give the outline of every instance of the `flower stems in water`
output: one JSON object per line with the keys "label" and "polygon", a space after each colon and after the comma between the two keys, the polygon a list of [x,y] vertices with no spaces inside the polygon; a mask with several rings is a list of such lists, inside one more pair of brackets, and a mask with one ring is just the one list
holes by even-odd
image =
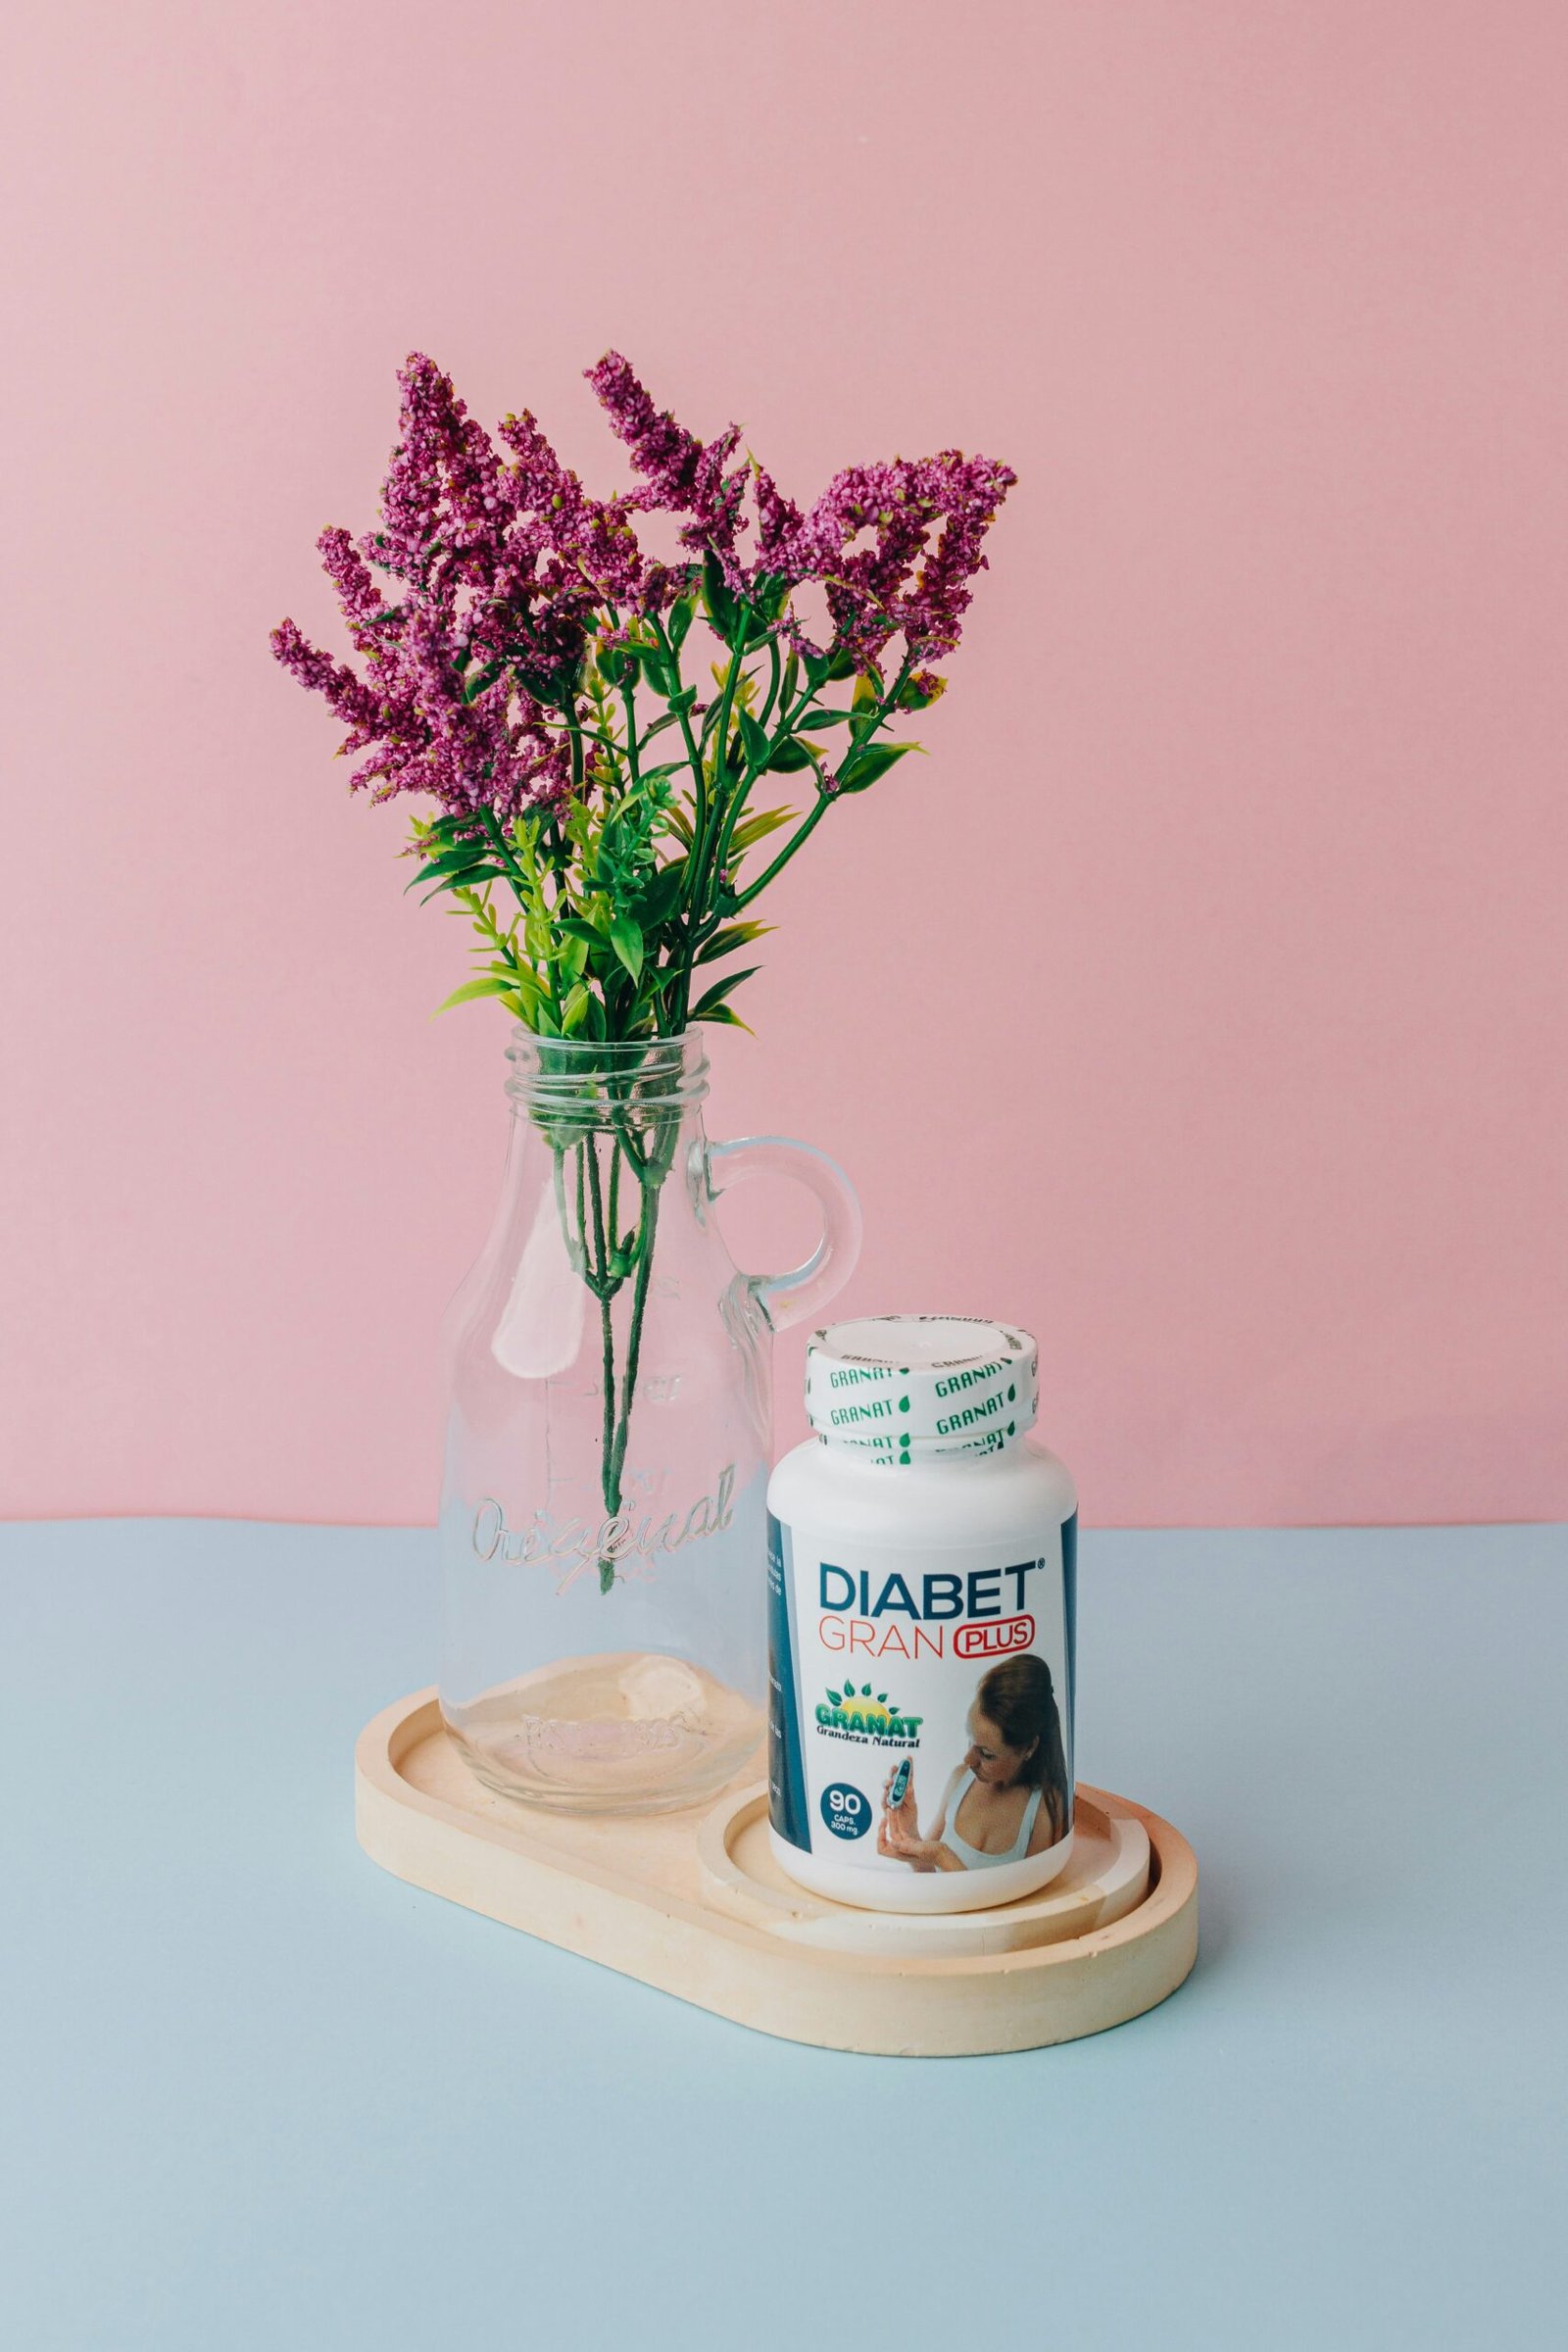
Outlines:
{"label": "flower stems in water", "polygon": [[[610,1127],[594,1127],[567,1143],[555,1138],[556,1197],[567,1257],[599,1304],[602,1397],[600,1481],[607,1524],[617,1519],[623,1505],[623,1484],[653,1266],[662,1191],[670,1171],[679,1121],[662,1119],[647,1150],[639,1146],[625,1112],[612,1112]],[[624,1167],[636,1188],[636,1221],[623,1233],[620,1223],[621,1172]],[[617,1343],[614,1302],[630,1282],[630,1298],[623,1343]],[[599,1561],[600,1592],[609,1593],[615,1580],[613,1558],[607,1552]],[[564,1171],[568,1159],[574,1163],[569,1181]]]}

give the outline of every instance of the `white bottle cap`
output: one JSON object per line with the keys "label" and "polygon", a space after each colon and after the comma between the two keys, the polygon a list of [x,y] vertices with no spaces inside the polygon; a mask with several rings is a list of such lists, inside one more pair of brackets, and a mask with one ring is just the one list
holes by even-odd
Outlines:
{"label": "white bottle cap", "polygon": [[1038,1408],[1038,1348],[1030,1334],[1000,1323],[965,1317],[899,1315],[842,1321],[814,1332],[808,1348],[806,1389],[808,1419],[818,1435],[891,1465],[1000,1451],[1034,1425]]}

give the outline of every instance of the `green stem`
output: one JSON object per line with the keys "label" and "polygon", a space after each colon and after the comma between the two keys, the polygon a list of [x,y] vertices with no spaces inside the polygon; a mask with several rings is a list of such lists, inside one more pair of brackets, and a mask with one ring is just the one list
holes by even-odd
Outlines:
{"label": "green stem", "polygon": [[[634,1285],[623,1370],[620,1410],[613,1440],[612,1482],[616,1498],[613,1508],[619,1510],[621,1479],[629,1437],[630,1419],[639,1366],[645,1310],[652,1270],[662,1181],[644,1191],[640,1222],[638,1265]],[[601,1563],[601,1582],[603,1587],[605,1569]]]}
{"label": "green stem", "polygon": [[827,811],[834,796],[819,789],[816,801],[804,822],[779,854],[757,879],[735,898],[735,912],[744,908],[772,881],[804,844]]}
{"label": "green stem", "polygon": [[624,755],[627,762],[631,784],[634,789],[640,781],[635,704],[635,689],[630,681],[622,681],[621,691],[626,722],[626,741]]}
{"label": "green stem", "polygon": [[[787,864],[817,824],[834,797],[821,789],[822,770],[814,756],[811,762],[818,778],[818,799],[806,820],[775,858],[754,882],[735,899],[735,912],[750,904]],[[858,727],[851,721],[849,747],[852,752],[865,745],[892,714],[892,709],[909,674],[911,663],[906,656],[891,687],[875,705],[867,706],[865,722]]]}
{"label": "green stem", "polygon": [[[599,1303],[602,1396],[600,1489],[608,1523],[617,1519],[623,1503],[623,1483],[653,1268],[662,1188],[671,1169],[680,1132],[679,1116],[662,1118],[639,1138],[633,1120],[634,1073],[608,1073],[605,1121],[579,1136],[571,1148],[575,1164],[576,1243],[569,1223],[561,1146],[554,1145],[557,1201],[568,1256]],[[637,1224],[623,1245],[619,1231],[620,1164],[622,1157],[636,1180],[639,1198]],[[613,1303],[634,1264],[635,1270],[622,1363],[617,1374]],[[598,1561],[601,1593],[612,1592],[616,1574],[613,1557],[607,1550]],[[597,1146],[603,1133],[612,1153],[607,1186]]]}
{"label": "green stem", "polygon": [[512,933],[501,928],[482,894],[475,889],[459,885],[451,895],[466,909],[473,924],[491,943],[497,954],[514,969],[523,970],[514,952]]}
{"label": "green stem", "polygon": [[768,639],[768,650],[770,662],[770,681],[767,695],[759,716],[759,724],[765,729],[769,722],[779,691],[781,668],[777,633]]}
{"label": "green stem", "polygon": [[[620,1506],[619,1483],[614,1464],[616,1437],[614,1334],[612,1308],[613,1297],[619,1286],[611,1274],[607,1258],[604,1211],[596,1136],[590,1132],[579,1147],[586,1160],[592,1199],[597,1281],[589,1280],[596,1293],[600,1308],[602,1363],[601,1492],[608,1520],[615,1518]],[[607,1556],[599,1561],[601,1592],[609,1592],[614,1581],[613,1561]]]}
{"label": "green stem", "polygon": [[[694,797],[694,818],[692,848],[688,856],[688,873],[697,871],[697,859],[707,821],[707,782],[702,751],[692,732],[689,710],[683,709],[676,713],[693,777]],[[672,969],[673,1000],[669,1015],[671,1035],[680,1035],[686,1024],[689,1003],[691,973],[698,944],[695,932],[695,911],[688,919],[684,936],[684,956]],[[661,615],[652,614],[652,623],[675,683],[676,696],[684,693],[679,653],[669,636]],[[662,989],[658,1000],[662,1013],[665,996]]]}
{"label": "green stem", "polygon": [[[693,772],[696,818],[694,841],[700,839],[706,811],[706,778],[702,755],[691,728],[689,710],[683,710],[677,713],[689,764]],[[684,692],[679,652],[670,639],[661,616],[654,614],[653,624],[673,678],[677,696]]]}
{"label": "green stem", "polygon": [[526,901],[522,874],[514,852],[492,808],[486,806],[481,812],[482,822],[491,839],[497,858],[506,871],[508,882],[519,906],[526,906]]}
{"label": "green stem", "polygon": [[582,730],[575,709],[575,699],[573,698],[560,706],[570,739],[570,775],[573,788],[579,787],[583,776]]}
{"label": "green stem", "polygon": [[[714,786],[716,795],[727,776],[728,760],[728,731],[736,695],[744,666],[744,649],[753,610],[749,600],[742,601],[735,629],[735,645],[729,660],[719,705],[714,745]],[[696,846],[700,883],[705,880],[705,843],[703,833],[699,829]]]}
{"label": "green stem", "polygon": [[[723,870],[734,829],[748,802],[752,788],[766,769],[765,760],[761,766],[748,766],[744,771],[720,834],[712,869],[715,876]],[[813,692],[808,683],[792,710],[782,721],[777,733],[768,743],[769,760],[792,733],[796,724],[813,698]]]}
{"label": "green stem", "polygon": [[[623,1481],[656,1244],[662,1186],[668,1173],[668,1154],[647,1159],[628,1153],[639,1172],[641,1196],[638,1225],[632,1246],[636,1266],[618,1393],[615,1378],[612,1300],[623,1278],[611,1273],[601,1298],[604,1404],[602,1431],[601,1490],[609,1521],[619,1516],[623,1499]],[[609,1593],[616,1579],[613,1558],[604,1553],[598,1562],[601,1593]]]}
{"label": "green stem", "polygon": [[[605,1291],[600,1298],[604,1408],[601,1441],[601,1488],[607,1515],[612,1519],[619,1511],[619,1491],[612,1467],[615,1434],[614,1413],[615,1375],[612,1295]],[[613,1580],[612,1564],[600,1560],[601,1590],[608,1591]],[[611,1570],[608,1582],[605,1571],[608,1564]]]}

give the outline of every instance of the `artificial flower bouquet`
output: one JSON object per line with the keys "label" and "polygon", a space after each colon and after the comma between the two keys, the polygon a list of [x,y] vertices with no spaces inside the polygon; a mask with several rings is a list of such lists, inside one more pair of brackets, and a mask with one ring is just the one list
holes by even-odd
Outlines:
{"label": "artificial flower bouquet", "polygon": [[[751,909],[843,798],[877,786],[917,744],[889,731],[941,694],[990,526],[1014,474],[1002,464],[957,453],[847,467],[806,511],[787,498],[731,426],[705,444],[657,407],[626,362],[610,352],[587,377],[631,460],[638,486],[598,500],[561,462],[530,413],[506,417],[492,440],[430,359],[415,354],[403,368],[401,426],[374,530],[327,529],[318,544],[361,666],[340,662],[284,620],[271,637],[276,658],[346,725],[352,788],[424,803],[413,823],[414,879],[471,922],[477,966],[446,1004],[493,999],[541,1042],[560,1041],[580,1070],[583,1047],[676,1039],[697,1023],[740,1023],[734,996],[758,966],[743,959],[767,928]],[[571,1260],[596,1301],[604,1340],[602,1487],[607,1514],[618,1512],[642,1329],[674,1124],[639,1114],[635,1055],[606,1055],[603,1122],[564,1115],[551,1124],[558,1203]],[[644,549],[637,518],[675,517],[674,561]]]}

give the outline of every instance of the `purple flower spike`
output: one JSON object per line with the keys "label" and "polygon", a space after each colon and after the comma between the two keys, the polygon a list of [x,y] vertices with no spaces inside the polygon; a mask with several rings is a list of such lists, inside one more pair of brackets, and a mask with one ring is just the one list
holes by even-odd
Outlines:
{"label": "purple flower spike", "polygon": [[676,512],[685,511],[696,483],[704,446],[675,422],[668,411],[661,414],[623,357],[612,350],[586,374],[614,430],[631,453],[633,464],[648,485],[648,503],[654,507]]}
{"label": "purple flower spike", "polygon": [[324,695],[335,714],[354,730],[373,725],[380,715],[380,706],[374,694],[347,666],[336,663],[329,655],[312,646],[291,619],[286,619],[270,633],[275,658],[310,690]]}
{"label": "purple flower spike", "polygon": [[[272,633],[276,658],[347,725],[344,753],[364,755],[350,781],[382,797],[426,792],[450,810],[514,812],[559,802],[569,789],[582,668],[591,642],[621,638],[632,620],[660,614],[690,588],[692,569],[648,561],[633,523],[640,510],[675,514],[683,546],[717,563],[727,590],[801,651],[829,653],[880,681],[893,639],[902,638],[900,708],[922,709],[943,687],[931,664],[956,646],[989,528],[1014,476],[1007,466],[958,453],[845,468],[806,513],[740,447],[734,424],[706,444],[659,409],[624,358],[611,351],[586,374],[641,479],[634,493],[595,501],[559,458],[530,412],[505,418],[494,443],[430,358],[415,352],[400,371],[400,432],[382,493],[380,526],[357,542],[341,527],[324,532],[318,546],[366,676],[311,646],[291,620]],[[804,582],[823,585],[834,628],[830,649],[811,646],[787,599]]]}

